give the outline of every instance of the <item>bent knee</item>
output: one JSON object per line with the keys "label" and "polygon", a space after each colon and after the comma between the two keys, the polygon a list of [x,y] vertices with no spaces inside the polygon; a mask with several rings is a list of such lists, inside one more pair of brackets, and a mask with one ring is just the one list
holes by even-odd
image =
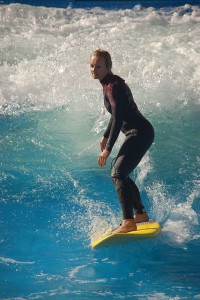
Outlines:
{"label": "bent knee", "polygon": [[111,174],[111,178],[114,179],[114,178],[123,179],[124,177],[122,173],[119,169],[115,168],[115,165],[112,169]]}
{"label": "bent knee", "polygon": [[112,181],[116,189],[117,190],[121,189],[124,185],[124,181],[125,177],[124,176],[119,170],[113,169],[112,168],[111,177]]}

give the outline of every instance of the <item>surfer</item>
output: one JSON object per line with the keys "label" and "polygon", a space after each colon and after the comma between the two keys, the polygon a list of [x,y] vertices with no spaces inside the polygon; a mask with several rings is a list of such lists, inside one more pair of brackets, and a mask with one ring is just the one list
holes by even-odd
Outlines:
{"label": "surfer", "polygon": [[[110,120],[103,136],[100,141],[100,145],[101,153],[98,158],[98,165],[101,167],[105,166],[106,161],[110,154],[120,132],[121,130],[125,135],[125,139],[114,162],[111,173],[112,180],[116,190],[123,214],[123,220],[121,225],[111,233],[122,233],[137,230],[136,223],[145,222],[149,220],[147,213],[141,199],[140,193],[134,181],[128,175],[135,169],[154,140],[154,129],[150,123],[139,111],[128,86],[122,78],[112,73],[112,61],[109,52],[99,49],[90,54],[90,68],[92,77],[99,80],[103,88],[104,98],[104,104],[106,108],[111,115]],[[132,214],[134,210],[135,215]]]}

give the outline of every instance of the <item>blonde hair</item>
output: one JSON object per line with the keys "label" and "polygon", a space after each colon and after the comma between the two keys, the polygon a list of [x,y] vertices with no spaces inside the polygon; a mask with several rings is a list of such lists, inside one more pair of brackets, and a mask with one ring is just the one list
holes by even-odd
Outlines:
{"label": "blonde hair", "polygon": [[93,55],[94,56],[102,57],[105,61],[106,66],[111,72],[112,66],[112,61],[111,56],[108,51],[106,51],[102,49],[98,49],[94,51],[90,56],[90,59]]}

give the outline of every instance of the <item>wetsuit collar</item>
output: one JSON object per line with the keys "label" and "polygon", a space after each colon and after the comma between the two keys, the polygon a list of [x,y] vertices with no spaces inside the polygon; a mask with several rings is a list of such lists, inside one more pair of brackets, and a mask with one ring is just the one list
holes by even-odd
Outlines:
{"label": "wetsuit collar", "polygon": [[101,84],[105,84],[108,83],[108,82],[110,78],[113,74],[111,73],[107,73],[105,77],[100,81]]}

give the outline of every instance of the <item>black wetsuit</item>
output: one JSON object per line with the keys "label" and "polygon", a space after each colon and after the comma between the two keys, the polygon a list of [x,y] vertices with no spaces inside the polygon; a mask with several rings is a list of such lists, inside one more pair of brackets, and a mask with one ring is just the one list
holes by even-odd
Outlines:
{"label": "black wetsuit", "polygon": [[123,213],[123,219],[129,219],[133,218],[133,208],[136,214],[141,214],[145,212],[145,209],[142,203],[139,191],[136,185],[128,175],[134,170],[141,160],[144,155],[151,145],[154,139],[154,131],[152,126],[148,120],[140,113],[134,100],[131,91],[123,79],[118,76],[108,73],[101,82],[103,87],[104,97],[104,103],[106,108],[111,115],[110,120],[103,137],[108,138],[106,150],[111,151],[121,130],[124,133],[126,137],[124,142],[120,149],[113,166],[111,174]]}

